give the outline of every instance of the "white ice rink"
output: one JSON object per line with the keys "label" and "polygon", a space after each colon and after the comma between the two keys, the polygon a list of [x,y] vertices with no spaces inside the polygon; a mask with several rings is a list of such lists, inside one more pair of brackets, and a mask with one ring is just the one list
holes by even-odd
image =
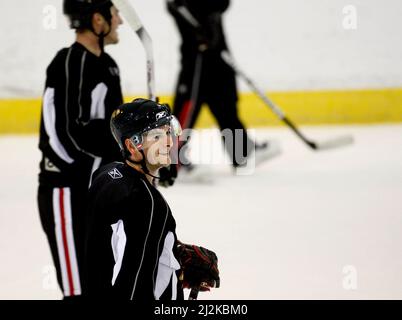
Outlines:
{"label": "white ice rink", "polygon": [[[310,137],[319,140],[339,134],[354,134],[355,144],[345,148],[317,153],[310,151],[286,128],[257,130],[257,138],[274,137],[281,142],[284,152],[281,156],[261,166],[251,176],[233,176],[228,168],[215,169],[215,183],[202,185],[181,183],[170,189],[162,190],[170,204],[177,223],[177,233],[182,242],[195,243],[213,249],[218,255],[221,274],[221,288],[200,294],[200,299],[402,299],[402,125],[380,125],[376,126],[320,127],[303,127],[304,132]],[[40,224],[36,203],[36,195],[39,154],[37,147],[37,136],[0,136],[1,157],[0,206],[0,299],[59,299],[61,295],[55,283],[50,252]]]}

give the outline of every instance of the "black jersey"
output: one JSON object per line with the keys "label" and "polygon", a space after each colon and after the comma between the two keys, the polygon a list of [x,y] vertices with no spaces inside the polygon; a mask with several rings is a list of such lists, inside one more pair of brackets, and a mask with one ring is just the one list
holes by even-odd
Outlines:
{"label": "black jersey", "polygon": [[177,239],[175,231],[176,225],[170,209],[166,201],[156,188],[148,182],[145,176],[126,164],[115,162],[101,168],[94,173],[92,184],[89,193],[89,208],[88,235],[86,243],[85,265],[88,296],[92,298],[102,298],[106,297],[126,300],[181,299],[184,294],[179,287],[176,273],[180,266],[175,256]]}
{"label": "black jersey", "polygon": [[104,51],[99,57],[93,54],[80,44],[76,42],[71,47],[60,50],[48,67],[42,106],[39,147],[42,152],[43,156],[40,166],[41,170],[40,177],[41,184],[58,185],[67,185],[79,180],[88,186],[91,173],[102,164],[121,159],[117,145],[110,131],[109,122],[112,112],[123,102],[120,83],[119,69],[114,60]]}
{"label": "black jersey", "polygon": [[[225,63],[221,56],[222,51],[229,51],[225,37],[222,21],[222,15],[229,6],[229,0],[174,0],[175,5],[184,5],[201,26],[198,29],[193,26],[168,2],[168,10],[174,18],[181,36],[182,41],[181,46],[181,68],[178,81],[177,93],[184,92],[184,95],[190,95],[195,72],[195,62],[200,55],[199,47],[200,43],[207,44],[208,49],[202,52],[202,57],[201,68],[198,92],[199,99],[209,102],[219,97],[220,104],[227,105],[221,101],[230,101],[232,103],[238,100],[235,74],[232,68]],[[174,104],[176,109],[177,103]]]}
{"label": "black jersey", "polygon": [[222,50],[226,50],[227,46],[224,34],[221,15],[229,6],[229,0],[174,0],[173,3],[178,6],[185,6],[194,18],[196,19],[200,26],[198,30],[182,17],[183,16],[171,7],[168,1],[168,8],[175,20],[182,38],[181,50],[182,56],[182,62],[188,62],[187,60],[195,59],[198,49],[200,38],[200,36],[204,37],[209,46],[209,50],[208,54],[212,54],[219,55]]}

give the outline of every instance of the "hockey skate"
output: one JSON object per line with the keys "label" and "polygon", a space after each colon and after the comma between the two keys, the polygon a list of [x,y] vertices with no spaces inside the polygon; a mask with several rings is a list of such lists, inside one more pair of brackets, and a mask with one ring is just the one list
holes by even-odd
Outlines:
{"label": "hockey skate", "polygon": [[280,155],[282,152],[279,142],[274,140],[270,140],[262,143],[256,143],[255,148],[252,152],[246,159],[245,163],[233,168],[235,169],[234,173],[240,175],[248,175],[254,173],[255,168],[269,160],[270,160]]}
{"label": "hockey skate", "polygon": [[255,145],[255,152],[250,156],[253,157],[254,155],[255,161],[255,166],[258,166],[264,162],[273,158],[280,155],[282,152],[279,142],[275,140],[271,140],[258,144]]}
{"label": "hockey skate", "polygon": [[179,171],[178,175],[177,182],[182,183],[190,183],[211,184],[214,182],[213,175],[213,168],[208,165],[196,165],[190,164],[188,165],[182,165]]}

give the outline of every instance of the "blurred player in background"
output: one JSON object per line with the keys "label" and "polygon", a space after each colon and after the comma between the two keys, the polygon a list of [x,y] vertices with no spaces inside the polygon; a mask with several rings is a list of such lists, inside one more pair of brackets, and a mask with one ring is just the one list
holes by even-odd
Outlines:
{"label": "blurred player in background", "polygon": [[[227,45],[222,24],[222,15],[229,6],[229,0],[167,0],[168,11],[173,17],[176,23],[182,39],[181,48],[181,69],[179,74],[174,103],[174,112],[184,129],[193,128],[203,103],[208,105],[220,128],[221,132],[230,132],[233,139],[228,139],[225,146],[234,168],[244,165],[246,158],[255,151],[255,158],[257,162],[265,160],[280,153],[279,146],[269,140],[261,144],[256,144],[250,139],[244,126],[238,116],[237,102],[238,98],[235,75],[234,71],[221,58],[222,51],[228,51]],[[176,166],[170,166],[170,173],[166,170],[161,171],[166,185],[172,184],[177,174]],[[193,172],[195,167],[186,159],[181,158],[180,166],[184,172]]]}
{"label": "blurred player in background", "polygon": [[110,131],[109,122],[111,114],[123,102],[120,84],[119,69],[115,62],[104,50],[104,46],[119,43],[117,28],[122,22],[118,12],[110,0],[64,0],[63,9],[70,22],[70,27],[76,31],[76,40],[70,47],[60,50],[48,67],[42,105],[39,147],[42,153],[39,178],[38,203],[42,226],[47,236],[56,270],[59,285],[65,298],[81,296],[83,286],[81,273],[85,232],[85,214],[88,190],[91,182],[91,174],[103,163],[122,158]]}

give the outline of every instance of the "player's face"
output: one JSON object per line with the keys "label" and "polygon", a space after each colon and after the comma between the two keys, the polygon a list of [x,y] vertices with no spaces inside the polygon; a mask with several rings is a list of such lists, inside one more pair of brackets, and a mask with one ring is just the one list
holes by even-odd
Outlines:
{"label": "player's face", "polygon": [[105,37],[105,44],[114,44],[118,43],[119,39],[117,31],[118,26],[123,23],[123,22],[116,7],[114,6],[110,7],[112,17],[110,26],[111,30],[109,34]]}
{"label": "player's face", "polygon": [[170,152],[173,145],[173,141],[171,132],[171,128],[169,125],[167,125],[151,130],[144,135],[143,149],[146,156],[146,160],[150,167],[154,169],[158,169],[161,167],[167,166],[171,164],[171,159]]}

